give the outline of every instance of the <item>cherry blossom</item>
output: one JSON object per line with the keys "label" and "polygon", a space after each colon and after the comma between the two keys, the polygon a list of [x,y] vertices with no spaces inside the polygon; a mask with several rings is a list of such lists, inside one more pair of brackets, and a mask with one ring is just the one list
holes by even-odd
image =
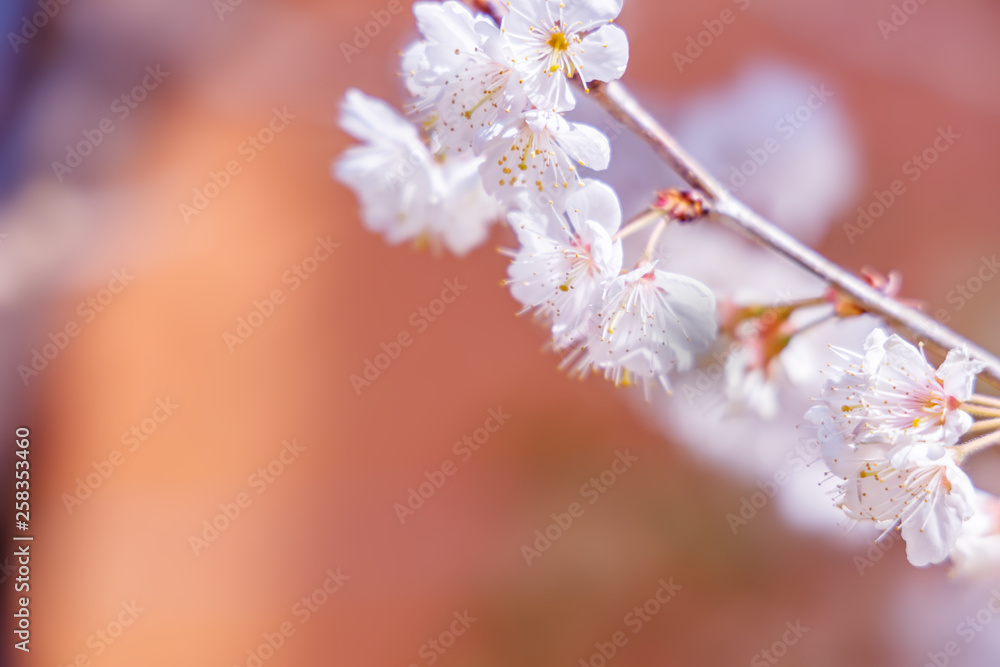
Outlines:
{"label": "cherry blossom", "polygon": [[988,493],[976,490],[976,513],[964,526],[950,555],[953,566],[949,574],[954,577],[967,578],[976,578],[994,576],[1000,567],[1000,499]]}
{"label": "cherry blossom", "polygon": [[334,176],[357,194],[361,204],[363,222],[369,230],[383,234],[389,243],[396,244],[409,240],[422,240],[432,244],[441,243],[455,254],[464,254],[486,239],[489,225],[501,216],[503,211],[499,204],[483,190],[478,171],[481,160],[471,157],[438,157],[432,154],[417,129],[385,103],[351,89],[345,96],[341,124],[345,131],[364,143],[347,149],[333,167]]}
{"label": "cherry blossom", "polygon": [[621,0],[511,0],[508,4],[509,12],[502,20],[502,29],[510,41],[514,65],[521,75],[527,96],[536,107],[552,111],[567,111],[573,109],[576,103],[569,80],[578,76],[583,84],[596,80],[608,82],[620,78],[626,69],[629,52],[627,37],[622,29],[608,24],[618,16],[622,8]]}
{"label": "cherry blossom", "polygon": [[693,367],[697,354],[707,349],[716,336],[718,327],[715,311],[715,299],[710,290],[694,279],[656,269],[656,262],[648,262],[619,277],[607,288],[599,317],[600,328],[590,333],[582,342],[578,351],[567,360],[581,374],[589,368],[600,370],[618,386],[642,382],[647,397],[652,383],[657,383],[670,393],[669,375]]}
{"label": "cherry blossom", "polygon": [[871,440],[861,443],[851,443],[831,419],[829,408],[817,405],[807,415],[810,420],[825,426],[824,457],[832,472],[842,480],[838,487],[838,504],[850,519],[857,521],[870,520],[884,529],[899,528],[906,545],[908,559],[915,567],[939,563],[948,557],[968,520],[975,514],[975,491],[972,483],[948,451],[937,457],[933,444],[917,441],[904,448],[891,443]]}
{"label": "cherry blossom", "polygon": [[545,200],[559,201],[573,190],[583,187],[584,181],[578,167],[588,167],[595,170],[607,169],[610,159],[610,143],[604,134],[591,126],[569,122],[558,114],[535,109],[526,113],[520,123],[504,128],[497,126],[485,136],[482,151],[485,160],[480,170],[486,190],[506,202],[516,199],[526,188],[542,194]]}
{"label": "cherry blossom", "polygon": [[621,223],[621,213],[617,197],[610,187],[597,181],[591,181],[567,198],[565,213],[559,214],[553,206],[539,208],[529,207],[526,212],[512,212],[508,218],[522,246],[508,270],[510,290],[516,299],[551,324],[554,348],[562,349],[577,341],[587,326],[593,327],[605,287],[619,275],[622,267],[622,242],[613,238]]}
{"label": "cherry blossom", "polygon": [[960,405],[971,397],[976,377],[982,366],[961,349],[952,350],[937,371],[927,361],[923,352],[897,335],[889,335],[877,328],[866,338],[863,356],[842,350],[843,356],[856,362],[847,366],[840,377],[828,383],[823,392],[823,400],[831,405],[838,418],[850,424],[856,438],[895,441],[905,437],[939,442],[941,446],[954,444],[971,426],[973,421],[969,414],[959,409]]}
{"label": "cherry blossom", "polygon": [[[676,381],[686,405],[657,406],[659,421],[713,459],[778,480],[776,466],[797,473],[783,504],[796,507],[796,517],[820,515],[801,495],[811,472],[835,483],[836,503],[825,503],[822,511],[902,534],[910,563],[921,567],[952,559],[957,573],[983,569],[1000,559],[1000,500],[976,491],[962,467],[970,455],[1000,443],[1000,399],[972,393],[983,365],[960,346],[935,369],[917,346],[879,329],[870,332],[860,353],[827,345],[831,340],[856,346],[877,313],[893,312],[858,294],[846,282],[761,270],[758,254],[727,254],[708,218],[724,218],[741,225],[743,209],[698,176],[699,168],[664,139],[655,147],[691,170],[673,168],[688,181],[698,210],[687,213],[649,196],[662,188],[663,173],[630,158],[619,192],[642,187],[642,203],[624,207],[640,212],[623,226],[620,198],[610,186],[587,177],[610,166],[610,140],[602,131],[564,116],[578,104],[573,88],[622,77],[630,54],[624,31],[611,24],[622,10],[622,0],[478,0],[479,14],[454,0],[413,4],[421,37],[401,54],[411,122],[384,103],[352,89],[345,98],[340,126],[361,143],[346,150],[333,167],[334,176],[357,193],[365,226],[394,244],[409,240],[465,254],[487,239],[492,221],[505,217],[517,240],[505,281],[515,299],[551,332],[551,347],[564,355],[561,367],[579,375],[599,372],[616,385],[642,384],[647,403],[656,384],[669,394]],[[762,205],[796,213],[817,239],[833,208],[849,200],[850,178],[823,197],[830,179],[813,179],[806,190],[786,187],[802,170],[797,166],[750,184],[747,171],[731,167],[730,184],[759,194],[778,181],[785,184]],[[813,437],[790,449],[781,429],[806,408],[807,392],[816,398],[806,414]],[[898,296],[898,277],[861,276],[886,299],[912,306]],[[624,92],[596,100],[644,127]],[[694,231],[689,249],[675,242],[667,253],[660,243],[666,230]],[[720,174],[732,159],[730,149],[704,151]],[[697,125],[702,136],[718,139],[719,114]],[[820,389],[819,357],[835,355],[829,378]],[[745,301],[740,293],[773,281],[763,298]],[[853,152],[835,152],[834,172],[852,164]],[[734,106],[721,97],[712,102],[729,114]],[[745,93],[756,101],[762,88],[754,82]],[[840,146],[845,133],[825,132],[838,140],[820,146]],[[702,278],[720,290],[721,308]],[[771,420],[773,429],[747,420],[751,417]],[[657,139],[660,130],[649,127],[644,136]],[[866,329],[849,329],[859,319]]]}
{"label": "cherry blossom", "polygon": [[403,55],[403,70],[408,89],[417,99],[413,106],[417,113],[426,117],[438,131],[438,139],[444,147],[459,153],[469,151],[476,137],[498,122],[516,121],[528,103],[512,67],[509,44],[492,19],[484,15],[475,16],[460,2],[450,0],[446,2],[416,2],[413,9],[423,40],[414,44]]}

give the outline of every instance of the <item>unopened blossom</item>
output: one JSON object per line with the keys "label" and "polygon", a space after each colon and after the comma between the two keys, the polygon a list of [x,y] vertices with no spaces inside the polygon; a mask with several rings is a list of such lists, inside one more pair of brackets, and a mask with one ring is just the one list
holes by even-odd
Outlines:
{"label": "unopened blossom", "polygon": [[515,298],[551,325],[553,346],[557,349],[565,348],[577,340],[588,327],[594,327],[605,287],[619,275],[622,267],[623,253],[621,241],[612,238],[621,225],[621,212],[617,197],[610,187],[597,181],[591,181],[566,199],[564,213],[557,212],[553,206],[529,207],[523,212],[511,212],[509,220],[522,246],[508,269],[508,283]]}
{"label": "unopened blossom", "polygon": [[609,24],[618,16],[622,8],[622,0],[510,0],[507,4],[510,12],[502,19],[502,29],[510,41],[514,64],[521,76],[526,94],[535,106],[550,111],[568,111],[575,107],[575,98],[570,85],[570,78],[579,77],[584,86],[595,80],[608,82],[620,78],[626,69],[629,51],[626,35],[620,28]]}
{"label": "unopened blossom", "polygon": [[428,148],[417,129],[384,102],[352,89],[345,95],[340,126],[363,144],[347,149],[333,167],[335,177],[354,190],[361,203],[362,220],[368,229],[382,234],[391,245],[411,240],[442,244],[457,254],[466,253],[485,239],[489,225],[501,215],[502,210],[498,203],[483,190],[478,174],[480,160],[470,157],[436,157]]}
{"label": "unopened blossom", "polygon": [[837,504],[851,520],[872,522],[884,529],[898,528],[905,541],[908,561],[917,566],[940,563],[948,557],[968,520],[975,514],[975,490],[971,481],[948,451],[937,457],[933,443],[913,441],[905,447],[885,441],[851,442],[833,419],[829,407],[819,405],[810,410],[806,417],[822,429],[820,439],[824,447],[824,459],[835,476],[840,477]]}
{"label": "unopened blossom", "polygon": [[451,0],[445,2],[416,2],[413,8],[419,29],[424,39],[414,44],[403,54],[403,74],[409,90],[416,98],[415,111],[436,128],[441,146],[459,153],[470,151],[476,137],[496,123],[516,120],[527,105],[527,100],[514,73],[508,42],[491,18],[484,15],[475,15],[462,3]]}
{"label": "unopened blossom", "polygon": [[600,371],[617,385],[642,383],[647,396],[651,384],[658,383],[665,391],[670,392],[669,375],[689,369],[694,365],[697,354],[707,349],[716,336],[718,328],[714,296],[708,288],[694,279],[656,269],[655,262],[647,262],[630,272],[619,277],[607,288],[599,316],[599,329],[590,333],[575,354],[567,360],[581,374],[591,368]]}
{"label": "unopened blossom", "polygon": [[964,349],[952,349],[938,370],[928,363],[922,351],[897,335],[887,335],[877,328],[866,339],[863,357],[846,351],[845,356],[856,362],[847,366],[840,377],[831,381],[824,390],[822,398],[844,420],[851,421],[857,440],[882,439],[894,442],[904,437],[938,442],[942,445],[954,444],[972,426],[973,418],[959,406],[971,397],[978,372],[982,369],[981,363],[972,359]]}
{"label": "unopened blossom", "polygon": [[[895,271],[884,274],[870,267],[863,267],[860,272],[860,277],[870,286],[884,296],[898,301],[906,305],[919,309],[921,302],[899,297],[902,287],[902,275]],[[836,315],[843,319],[859,316],[868,312],[867,308],[858,303],[854,298],[832,286],[827,288],[824,298],[833,305]]]}
{"label": "unopened blossom", "polygon": [[578,169],[584,167],[596,170],[606,169],[610,160],[610,144],[608,138],[600,131],[590,126],[567,121],[559,114],[535,109],[526,113],[518,123],[505,127],[497,127],[487,137],[481,153],[485,159],[480,171],[486,191],[507,202],[515,199],[526,189],[539,194],[543,202],[561,200],[572,191],[583,187],[584,180]]}

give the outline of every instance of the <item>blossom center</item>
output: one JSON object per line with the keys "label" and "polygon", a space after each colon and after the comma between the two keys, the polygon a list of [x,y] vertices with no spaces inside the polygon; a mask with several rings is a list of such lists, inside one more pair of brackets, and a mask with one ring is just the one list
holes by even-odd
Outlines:
{"label": "blossom center", "polygon": [[560,52],[568,50],[569,46],[569,41],[565,33],[561,32],[553,32],[547,42],[548,45],[555,51]]}

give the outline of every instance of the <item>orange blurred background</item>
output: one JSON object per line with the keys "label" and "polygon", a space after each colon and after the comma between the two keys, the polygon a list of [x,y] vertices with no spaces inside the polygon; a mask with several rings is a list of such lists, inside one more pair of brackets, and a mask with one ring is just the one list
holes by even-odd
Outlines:
{"label": "orange blurred background", "polygon": [[[348,62],[343,48],[386,2],[93,0],[67,3],[31,38],[2,52],[0,301],[4,326],[3,429],[30,426],[32,483],[31,653],[13,650],[14,573],[4,570],[6,662],[17,665],[477,665],[751,665],[797,621],[809,629],[780,659],[788,665],[915,666],[953,637],[956,624],[988,601],[993,584],[952,584],[942,568],[914,570],[897,547],[859,577],[856,542],[795,530],[770,506],[735,537],[724,519],[756,485],[703,464],[636,413],[631,397],[597,378],[572,382],[542,348],[546,338],[501,286],[507,261],[494,250],[514,239],[498,226],[488,245],[461,259],[387,244],[361,227],[354,195],[330,178],[330,162],[352,141],[336,127],[340,100],[349,86],[400,104],[397,52],[416,35],[408,4]],[[678,3],[628,0],[619,22],[629,34],[632,58],[624,81],[641,94],[679,102],[730,81],[748,60],[764,57],[817,72],[837,90],[861,152],[856,202],[838,211],[820,248],[842,265],[903,270],[906,294],[947,312],[950,326],[990,349],[1000,350],[996,311],[1000,286],[988,283],[958,311],[946,298],[1000,242],[993,194],[1000,143],[1000,6],[986,1],[926,2],[885,38],[878,21],[891,20],[894,2],[761,0]],[[947,125],[963,138],[855,244],[843,226]],[[626,450],[634,460],[561,535],[527,564],[524,549]],[[679,73],[672,55],[725,9],[748,4],[705,52]],[[997,664],[1000,622],[947,664]],[[414,338],[367,387],[351,383],[403,331]],[[468,288],[423,330],[410,317],[441,295],[449,280]],[[971,472],[980,487],[1000,492],[1000,458],[985,454]],[[18,32],[40,4],[11,2],[3,11],[5,34]],[[101,141],[68,172],[52,166],[89,135]],[[477,448],[454,446],[502,412],[504,423]],[[398,509],[425,482],[436,488],[412,514]],[[13,497],[13,446],[5,448],[2,483]],[[23,371],[46,345],[60,347],[36,374]],[[667,603],[650,604],[664,582],[677,585]],[[14,534],[13,511],[4,511],[6,535]],[[635,631],[636,606],[649,615]]]}

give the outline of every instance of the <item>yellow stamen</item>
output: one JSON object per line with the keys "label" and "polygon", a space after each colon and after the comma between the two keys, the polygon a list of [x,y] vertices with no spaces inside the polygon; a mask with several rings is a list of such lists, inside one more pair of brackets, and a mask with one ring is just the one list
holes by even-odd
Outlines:
{"label": "yellow stamen", "polygon": [[567,51],[569,46],[569,41],[564,33],[560,32],[553,32],[547,42],[547,43],[554,51]]}

